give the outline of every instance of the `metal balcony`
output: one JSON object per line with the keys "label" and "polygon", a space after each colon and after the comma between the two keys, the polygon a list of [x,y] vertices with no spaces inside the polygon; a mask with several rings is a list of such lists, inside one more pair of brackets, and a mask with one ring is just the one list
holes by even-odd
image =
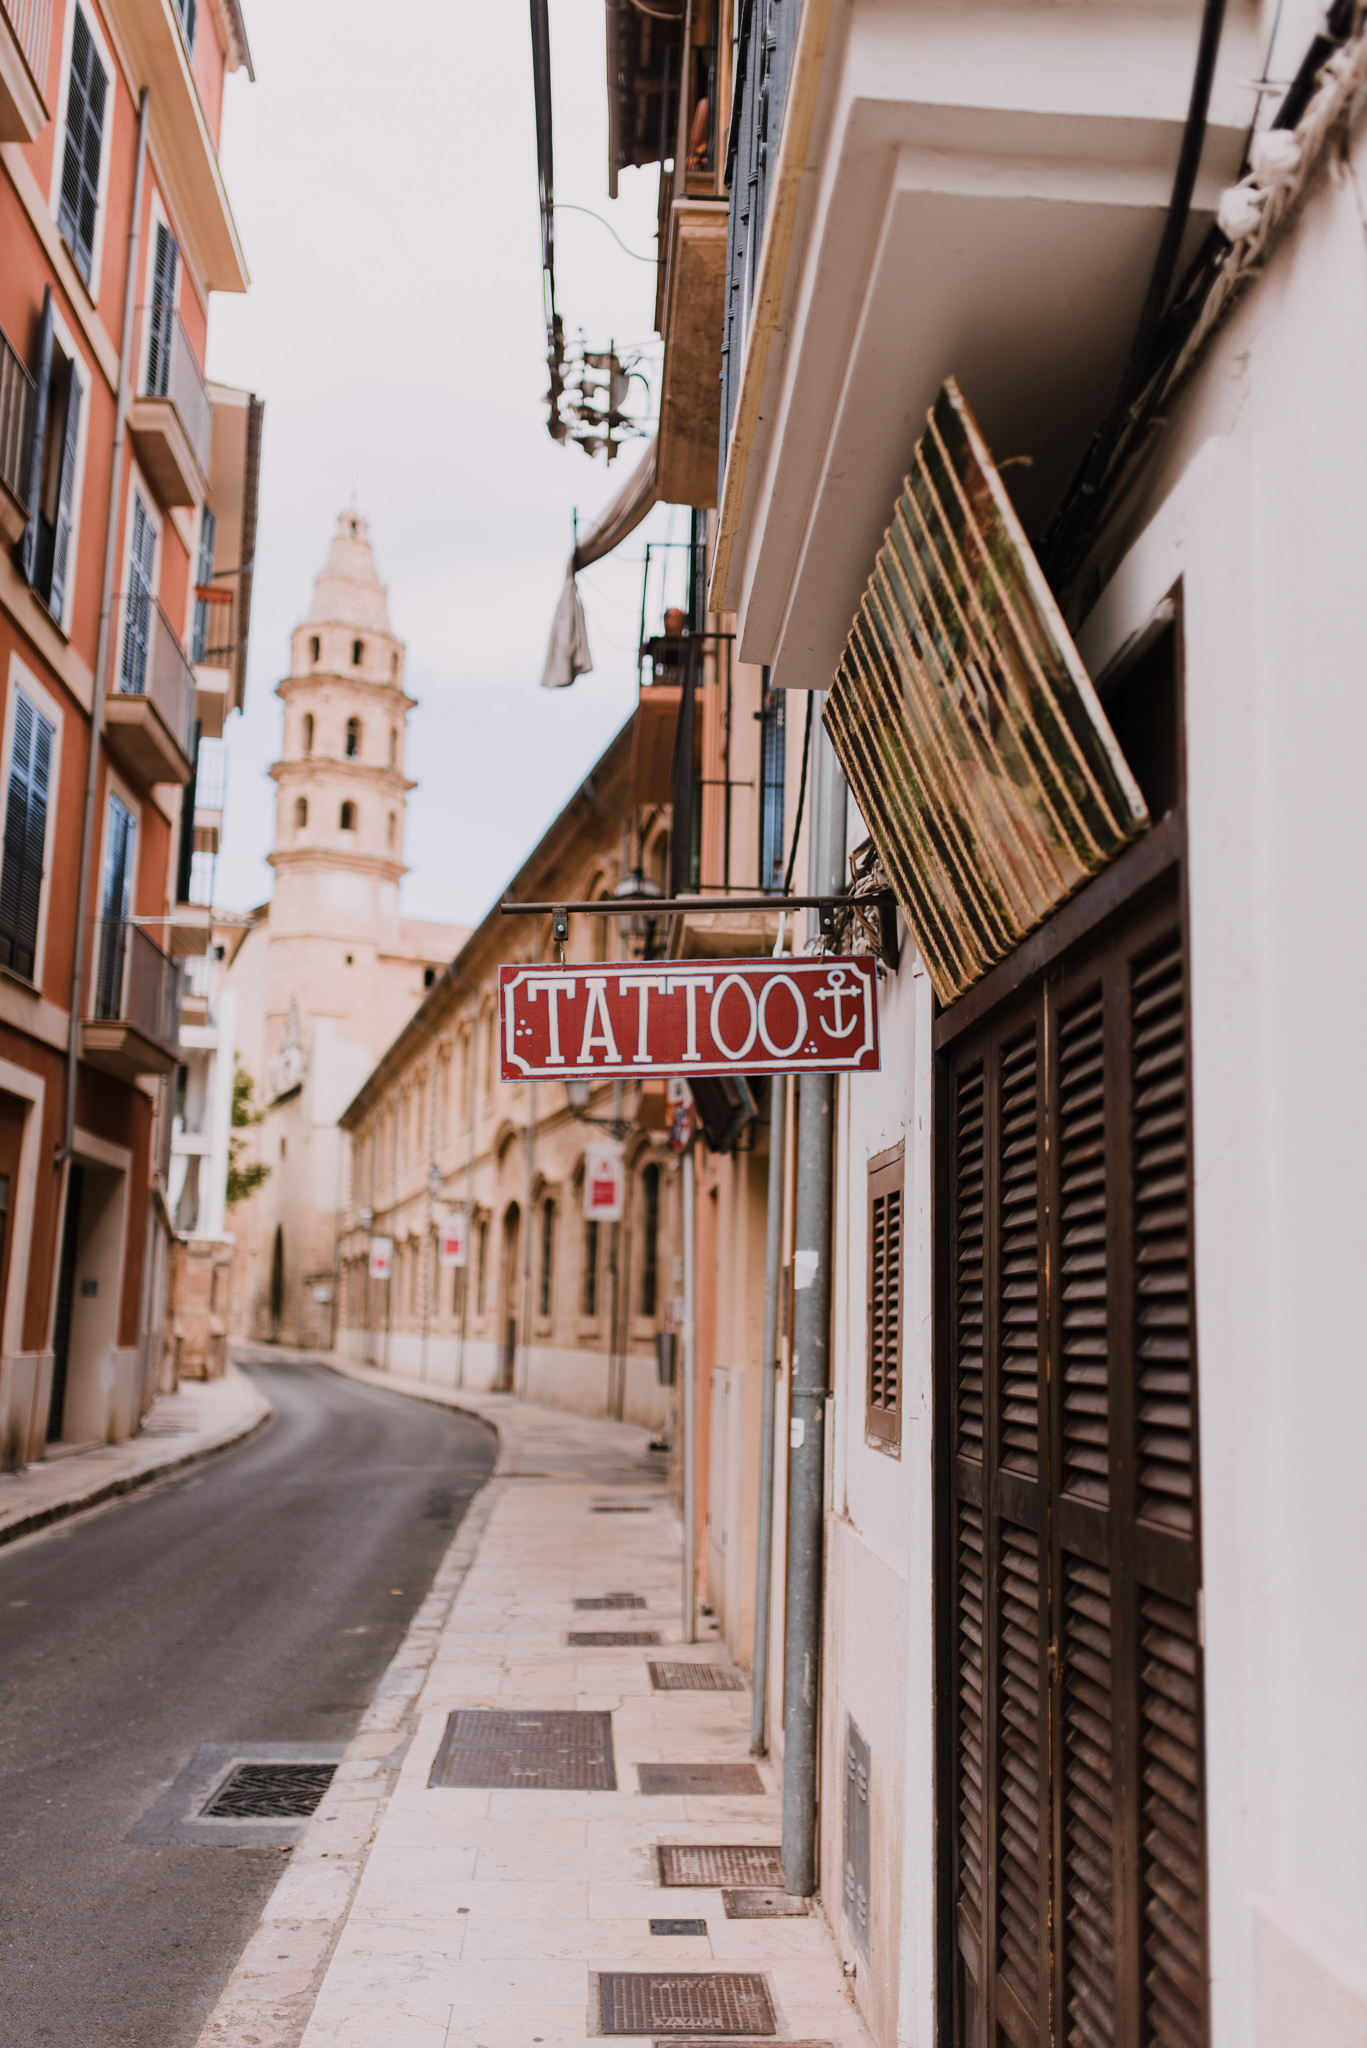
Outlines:
{"label": "metal balcony", "polygon": [[27,497],[35,392],[35,382],[5,335],[0,330],[0,533],[7,544],[19,541],[30,517]]}
{"label": "metal balcony", "polygon": [[213,409],[206,382],[181,321],[169,306],[155,305],[140,309],[138,359],[140,366],[138,393],[130,407],[129,424],[143,467],[160,502],[167,506],[193,506],[205,495],[212,436]]}
{"label": "metal balcony", "polygon": [[119,631],[114,640],[104,715],[106,740],[111,752],[143,788],[162,783],[186,784],[192,773],[195,679],[183,649],[160,604],[146,592],[126,593],[118,602]]}
{"label": "metal balcony", "polygon": [[48,64],[52,0],[0,0],[0,142],[32,143],[47,121],[48,111],[42,96]]}
{"label": "metal balcony", "polygon": [[132,918],[93,919],[92,1015],[81,1023],[81,1050],[84,1061],[126,1081],[170,1073],[178,1062],[181,996],[181,969]]}

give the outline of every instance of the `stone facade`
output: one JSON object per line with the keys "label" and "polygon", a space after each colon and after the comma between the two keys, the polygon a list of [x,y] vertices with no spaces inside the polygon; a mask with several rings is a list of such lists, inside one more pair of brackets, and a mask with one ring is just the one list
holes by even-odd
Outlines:
{"label": "stone facade", "polygon": [[273,900],[257,910],[227,972],[238,999],[240,1057],[265,1117],[242,1148],[271,1169],[265,1184],[229,1212],[238,1242],[232,1289],[232,1329],[261,1338],[324,1346],[332,1342],[337,1214],[343,1164],[336,1119],[466,936],[459,928],[400,917],[407,777],[404,768],[407,712],[414,706],[403,685],[405,649],[392,630],[364,518],[342,514],[308,614],[292,635],[290,671],[277,688],[285,708],[281,757],[270,770],[278,787]]}

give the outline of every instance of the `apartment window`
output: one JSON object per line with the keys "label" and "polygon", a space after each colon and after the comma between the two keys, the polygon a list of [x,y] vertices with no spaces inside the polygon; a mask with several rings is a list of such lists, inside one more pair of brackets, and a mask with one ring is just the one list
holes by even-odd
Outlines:
{"label": "apartment window", "polygon": [[397,766],[398,748],[398,733],[396,727],[391,727],[389,737],[389,762],[391,767]]}
{"label": "apartment window", "polygon": [[359,718],[353,716],[347,720],[345,736],[345,754],[347,758],[358,758],[360,753],[361,729]]}
{"label": "apartment window", "polygon": [[124,960],[134,864],[135,830],[133,815],[115,793],[108,798],[104,870],[101,897],[101,923],[96,991],[96,1016],[107,1019],[121,1014]]}
{"label": "apartment window", "polygon": [[157,222],[154,242],[148,327],[146,379],[146,395],[166,398],[169,388],[180,254],[177,242],[164,223]]}
{"label": "apartment window", "polygon": [[320,660],[320,637],[315,635],[310,637],[309,648],[311,662],[315,664]]}
{"label": "apartment window", "polygon": [[900,1145],[869,1160],[867,1179],[867,1326],[866,1441],[900,1452],[901,1430],[900,1371],[903,1327],[902,1314],[904,1248],[904,1147]]}
{"label": "apartment window", "polygon": [[73,362],[55,342],[51,288],[44,292],[36,383],[37,390],[29,465],[29,504],[35,508],[24,536],[22,558],[27,580],[60,625],[63,619],[69,575],[83,385]]}
{"label": "apartment window", "polygon": [[302,830],[307,826],[308,818],[308,806],[307,799],[302,796],[296,799],[294,810],[294,824],[297,831]]}
{"label": "apartment window", "polygon": [[344,831],[354,831],[357,827],[357,807],[352,801],[344,801],[340,808],[340,829]]}
{"label": "apartment window", "polygon": [[307,755],[312,753],[314,745],[315,722],[313,714],[306,713],[303,720],[303,751]]}
{"label": "apartment window", "polygon": [[658,1250],[660,1195],[660,1168],[652,1163],[644,1169],[641,1178],[644,1214],[641,1302],[642,1316],[653,1317],[657,1312],[658,1286]]}
{"label": "apartment window", "polygon": [[[207,589],[212,583],[216,541],[216,515],[206,507],[202,510],[197,561],[197,586]],[[204,662],[209,637],[210,601],[197,595],[193,621],[191,658],[194,663]]]}
{"label": "apartment window", "polygon": [[355,639],[352,645],[352,665],[361,666],[364,650],[364,642],[360,639]]}
{"label": "apartment window", "polygon": [[142,694],[145,688],[152,619],[156,529],[137,490],[133,494],[131,543],[128,567],[125,616],[119,688],[125,693]]}
{"label": "apartment window", "polygon": [[539,1298],[539,1315],[544,1319],[551,1315],[555,1224],[555,1205],[553,1200],[548,1199],[542,1205],[542,1235]]}
{"label": "apartment window", "polygon": [[78,7],[74,17],[71,63],[68,90],[65,139],[57,226],[69,245],[79,270],[87,285],[91,283],[97,215],[104,125],[109,83],[84,15]]}
{"label": "apartment window", "polygon": [[13,741],[10,761],[0,885],[0,962],[27,979],[34,978],[49,795],[55,729],[22,692],[16,690]]}
{"label": "apartment window", "polygon": [[585,1225],[584,1268],[582,1303],[582,1312],[587,1317],[596,1317],[598,1309],[599,1224],[597,1219],[587,1219]]}
{"label": "apartment window", "polygon": [[785,863],[784,830],[786,707],[785,692],[765,688],[761,716],[761,792],[759,864],[760,886],[763,891],[783,891]]}
{"label": "apartment window", "polygon": [[180,21],[187,51],[193,55],[197,14],[197,0],[174,0],[175,10]]}

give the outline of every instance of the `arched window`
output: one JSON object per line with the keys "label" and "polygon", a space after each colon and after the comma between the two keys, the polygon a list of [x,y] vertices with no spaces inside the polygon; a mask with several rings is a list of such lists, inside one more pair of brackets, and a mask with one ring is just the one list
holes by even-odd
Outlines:
{"label": "arched window", "polygon": [[389,737],[389,763],[391,767],[397,766],[398,748],[398,734],[397,727],[391,726]]}
{"label": "arched window", "polygon": [[554,1248],[555,1205],[553,1200],[548,1199],[543,1204],[542,1223],[541,1267],[539,1293],[539,1315],[544,1319],[551,1315]]}
{"label": "arched window", "polygon": [[652,1318],[657,1312],[658,1288],[658,1251],[660,1195],[660,1168],[652,1163],[646,1167],[641,1176],[644,1217],[641,1298],[641,1314]]}
{"label": "arched window", "polygon": [[345,736],[345,753],[347,758],[359,758],[361,741],[361,725],[358,717],[353,716],[347,720]]}
{"label": "arched window", "polygon": [[316,664],[320,658],[320,638],[316,635],[310,636],[309,647],[310,661]]}
{"label": "arched window", "polygon": [[341,806],[340,815],[340,828],[344,831],[355,831],[357,827],[357,807],[352,801],[344,801]]}
{"label": "arched window", "polygon": [[303,750],[305,754],[312,754],[314,743],[315,723],[313,714],[306,713],[303,720]]}
{"label": "arched window", "polygon": [[306,797],[301,796],[296,799],[294,810],[294,823],[296,831],[302,830],[307,826],[308,818],[308,805]]}
{"label": "arched window", "polygon": [[396,649],[391,656],[391,674],[395,677],[399,675],[400,657]]}
{"label": "arched window", "polygon": [[395,813],[389,812],[387,819],[386,837],[388,846],[391,850],[395,847],[397,823]]}
{"label": "arched window", "polygon": [[355,639],[352,645],[352,663],[355,667],[361,665],[365,643],[360,639]]}

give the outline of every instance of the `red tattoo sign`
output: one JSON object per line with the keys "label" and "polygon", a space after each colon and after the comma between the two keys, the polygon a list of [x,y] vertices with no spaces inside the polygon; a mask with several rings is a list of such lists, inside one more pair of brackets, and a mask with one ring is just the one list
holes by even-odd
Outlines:
{"label": "red tattoo sign", "polygon": [[875,963],[872,956],[632,963],[500,968],[501,1078],[568,1079],[593,1072],[646,1076],[872,1071],[880,1067]]}

